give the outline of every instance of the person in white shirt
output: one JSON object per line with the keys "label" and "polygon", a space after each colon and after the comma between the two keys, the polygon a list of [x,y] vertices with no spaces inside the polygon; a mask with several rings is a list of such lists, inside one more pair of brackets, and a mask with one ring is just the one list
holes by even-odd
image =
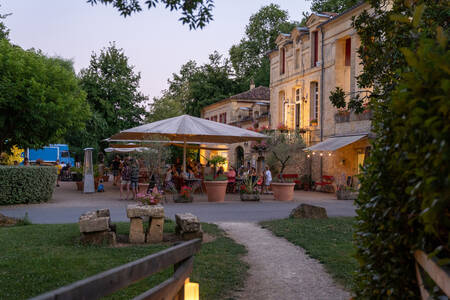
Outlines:
{"label": "person in white shirt", "polygon": [[268,166],[265,167],[264,178],[264,192],[267,193],[268,193],[268,189],[271,183],[272,179],[271,171],[270,170]]}

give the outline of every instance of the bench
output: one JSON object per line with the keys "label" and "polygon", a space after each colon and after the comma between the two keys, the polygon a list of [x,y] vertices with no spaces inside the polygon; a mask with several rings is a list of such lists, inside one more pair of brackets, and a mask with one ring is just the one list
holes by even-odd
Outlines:
{"label": "bench", "polygon": [[292,179],[292,180],[296,185],[297,187],[301,187],[301,181],[299,179],[299,175],[297,174],[283,174],[283,179]]}
{"label": "bench", "polygon": [[323,175],[322,177],[322,181],[318,182],[315,182],[315,187],[317,190],[317,187],[321,187],[320,190],[327,190],[329,185],[331,187],[335,177],[327,175]]}

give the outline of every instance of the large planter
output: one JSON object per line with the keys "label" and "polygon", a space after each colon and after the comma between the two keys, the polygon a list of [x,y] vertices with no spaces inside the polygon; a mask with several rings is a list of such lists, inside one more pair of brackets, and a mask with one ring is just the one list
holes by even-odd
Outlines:
{"label": "large planter", "polygon": [[226,192],[226,188],[228,183],[228,181],[204,181],[204,182],[206,189],[209,203],[210,202],[224,202]]}
{"label": "large planter", "polygon": [[76,181],[77,190],[79,191],[83,191],[84,187],[84,182],[82,181]]}
{"label": "large planter", "polygon": [[259,201],[260,199],[260,195],[258,194],[248,194],[242,193],[244,194],[240,194],[240,197],[241,201]]}
{"label": "large planter", "polygon": [[293,200],[294,191],[295,183],[275,183],[271,183],[273,194],[275,199],[279,201],[289,201]]}

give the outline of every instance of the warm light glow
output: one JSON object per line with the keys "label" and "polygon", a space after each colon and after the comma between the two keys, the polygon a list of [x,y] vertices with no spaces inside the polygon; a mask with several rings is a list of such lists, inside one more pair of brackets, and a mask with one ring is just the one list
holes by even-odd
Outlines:
{"label": "warm light glow", "polygon": [[331,152],[327,155],[331,156],[332,155]]}
{"label": "warm light glow", "polygon": [[323,153],[321,151],[320,156],[323,156]]}
{"label": "warm light glow", "polygon": [[308,153],[307,157],[310,158],[310,155]]}
{"label": "warm light glow", "polygon": [[199,300],[199,284],[197,283],[193,283],[189,281],[189,279],[188,277],[185,281],[184,290],[184,299],[187,300]]}
{"label": "warm light glow", "polygon": [[311,153],[314,155],[315,155],[315,152]]}

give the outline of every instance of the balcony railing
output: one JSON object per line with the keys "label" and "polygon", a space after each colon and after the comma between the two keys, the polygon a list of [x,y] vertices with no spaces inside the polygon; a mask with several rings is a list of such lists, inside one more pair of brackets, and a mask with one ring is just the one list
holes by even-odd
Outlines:
{"label": "balcony railing", "polygon": [[372,118],[372,111],[369,110],[362,113],[358,114],[354,112],[339,112],[335,114],[335,119],[336,123],[340,123],[356,121],[371,120]]}

